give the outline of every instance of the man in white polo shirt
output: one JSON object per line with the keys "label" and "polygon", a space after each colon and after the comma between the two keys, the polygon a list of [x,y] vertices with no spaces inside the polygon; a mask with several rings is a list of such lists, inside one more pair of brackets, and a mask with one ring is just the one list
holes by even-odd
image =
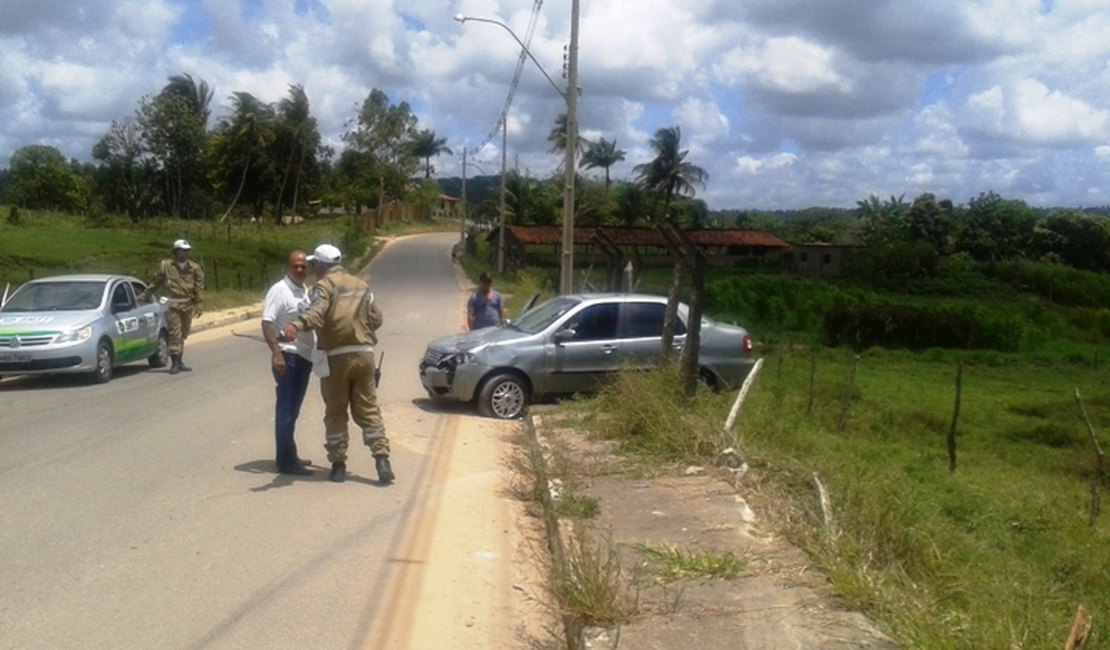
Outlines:
{"label": "man in white polo shirt", "polygon": [[301,332],[291,341],[281,339],[282,330],[301,314],[310,303],[305,286],[308,269],[306,254],[299,250],[293,250],[288,257],[285,276],[270,288],[265,298],[262,317],[263,336],[271,351],[272,357],[271,366],[276,385],[275,432],[277,470],[282,474],[309,475],[313,472],[305,466],[311,462],[299,458],[294,438],[295,426],[307,389],[312,369],[312,351],[315,345],[313,332]]}

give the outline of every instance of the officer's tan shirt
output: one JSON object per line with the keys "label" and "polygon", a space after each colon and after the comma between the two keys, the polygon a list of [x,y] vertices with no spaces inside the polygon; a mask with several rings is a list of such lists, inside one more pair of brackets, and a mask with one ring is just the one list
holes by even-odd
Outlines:
{"label": "officer's tan shirt", "polygon": [[199,307],[203,301],[205,286],[204,274],[199,264],[190,259],[186,261],[185,270],[181,270],[174,259],[170,258],[162,261],[151,284],[146,291],[147,295],[152,295],[160,289],[164,289],[164,293],[172,301],[170,307],[188,308]]}
{"label": "officer's tan shirt", "polygon": [[375,345],[377,341],[376,330],[382,325],[383,319],[367,283],[345,271],[341,266],[335,266],[313,286],[309,293],[310,305],[293,323],[300,331],[313,330],[317,332],[317,348],[329,350],[348,345]]}

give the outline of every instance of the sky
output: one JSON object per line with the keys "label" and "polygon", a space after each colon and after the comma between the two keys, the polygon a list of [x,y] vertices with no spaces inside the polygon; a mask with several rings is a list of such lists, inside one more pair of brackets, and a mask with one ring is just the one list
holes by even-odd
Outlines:
{"label": "sky", "polygon": [[[657,128],[679,126],[688,160],[708,171],[708,182],[696,192],[713,209],[794,209],[812,206],[853,207],[870,195],[915,197],[927,191],[960,204],[989,190],[1042,207],[1110,206],[1110,0],[580,0],[578,128],[587,140],[614,139],[627,158],[610,171],[615,179],[633,179],[633,167],[654,157],[649,143]],[[85,162],[112,122],[132,117],[142,96],[159,92],[170,75],[187,73],[215,88],[213,124],[226,112],[232,92],[246,90],[265,102],[278,102],[295,82],[304,85],[325,141],[340,150],[342,134],[372,88],[383,89],[394,103],[409,102],[421,125],[447,140],[454,153],[434,161],[438,176],[461,175],[462,151],[468,150],[468,176],[499,173],[501,136],[493,137],[521,50],[509,32],[494,24],[453,20],[457,14],[501,21],[522,40],[534,25],[529,50],[564,91],[563,54],[571,33],[571,0],[545,0],[532,23],[534,0],[0,0],[0,169],[20,146],[43,143]],[[549,177],[561,164],[546,138],[566,104],[535,64],[527,61],[508,113],[507,164],[535,177]]]}

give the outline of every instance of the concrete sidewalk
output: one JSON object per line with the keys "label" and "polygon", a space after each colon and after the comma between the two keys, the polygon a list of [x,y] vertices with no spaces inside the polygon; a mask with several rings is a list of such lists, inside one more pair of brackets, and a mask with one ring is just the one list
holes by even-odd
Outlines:
{"label": "concrete sidewalk", "polygon": [[262,302],[250,305],[217,311],[206,311],[198,318],[194,319],[191,329],[193,334],[245,321],[259,321],[262,313]]}

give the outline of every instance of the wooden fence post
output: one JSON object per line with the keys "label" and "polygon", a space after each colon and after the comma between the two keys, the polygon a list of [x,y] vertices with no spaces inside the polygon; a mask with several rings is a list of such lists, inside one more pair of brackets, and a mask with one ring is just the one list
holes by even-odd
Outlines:
{"label": "wooden fence post", "polygon": [[813,348],[811,355],[810,373],[809,380],[807,406],[807,415],[812,415],[815,393],[815,379],[817,363],[817,352],[816,348]]}
{"label": "wooden fence post", "polygon": [[845,430],[847,418],[852,405],[852,397],[861,357],[857,354],[855,356],[848,387],[847,388],[842,403],[842,408],[838,428],[838,434],[843,435]]}
{"label": "wooden fence post", "polygon": [[963,366],[962,361],[958,364],[956,376],[955,397],[954,409],[950,426],[947,437],[947,446],[949,461],[949,472],[955,472],[957,464],[956,435],[958,418],[960,410],[962,386],[962,372]]}
{"label": "wooden fence post", "polygon": [[1092,623],[1083,605],[1081,603],[1078,607],[1071,631],[1065,645],[1065,650],[1081,650],[1085,647],[1091,631]]}
{"label": "wooden fence post", "polygon": [[1075,399],[1082,418],[1086,425],[1095,450],[1096,466],[1092,477],[1091,488],[1090,525],[1094,526],[1100,511],[1100,488],[1104,474],[1104,461],[1105,457],[1100,445],[1092,424],[1086,412],[1079,390],[1075,387]]}

